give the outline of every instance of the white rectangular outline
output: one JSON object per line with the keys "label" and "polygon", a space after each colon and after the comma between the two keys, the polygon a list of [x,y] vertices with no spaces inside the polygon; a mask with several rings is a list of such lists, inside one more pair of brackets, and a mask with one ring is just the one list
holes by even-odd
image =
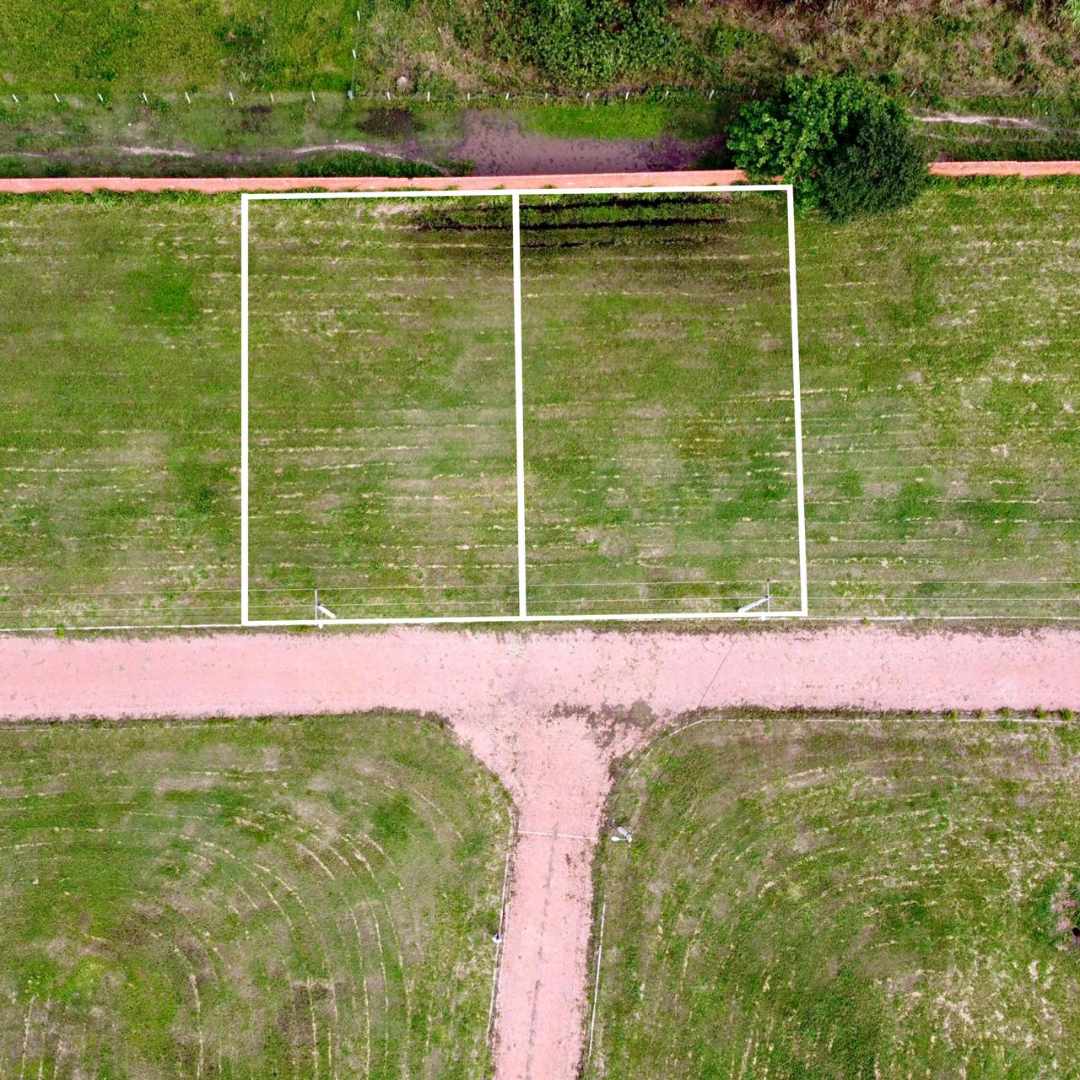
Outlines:
{"label": "white rectangular outline", "polygon": [[[241,627],[447,625],[514,623],[681,622],[728,620],[754,621],[809,617],[806,549],[800,371],[793,188],[790,184],[721,185],[594,188],[502,188],[467,190],[432,190],[241,193],[241,622]],[[528,615],[526,605],[525,542],[523,354],[521,321],[520,196],[611,195],[712,192],[779,192],[785,192],[787,213],[793,391],[793,405],[799,568],[800,607],[796,610],[756,612],[670,612]],[[249,429],[248,248],[249,204],[255,201],[323,200],[367,198],[446,198],[451,197],[511,197],[514,280],[515,386],[515,420],[517,455],[518,579],[519,612],[515,615],[377,617],[345,618],[331,621],[319,619],[254,619],[249,618]]]}

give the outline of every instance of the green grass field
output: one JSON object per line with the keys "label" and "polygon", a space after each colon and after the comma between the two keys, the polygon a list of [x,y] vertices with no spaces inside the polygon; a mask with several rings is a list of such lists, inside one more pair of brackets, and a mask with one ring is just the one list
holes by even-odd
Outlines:
{"label": "green grass field", "polygon": [[2,509],[0,513],[0,626],[235,621],[239,605],[237,468],[239,457],[239,217],[237,200],[146,198],[37,200],[16,198],[0,203],[0,265],[5,281],[0,317],[6,407],[0,423]]}
{"label": "green grass field", "polygon": [[533,614],[729,611],[763,596],[771,578],[775,610],[799,609],[792,376],[786,204],[782,193],[733,195],[525,197],[522,201],[523,350],[525,359],[526,526],[529,608]]}
{"label": "green grass field", "polygon": [[250,204],[251,618],[311,618],[316,586],[326,606],[340,617],[506,614],[517,611],[512,247],[509,199],[441,199],[257,202]]}
{"label": "green grass field", "polygon": [[283,1077],[351,1076],[476,1077],[489,1070],[488,1013],[509,818],[508,800],[496,781],[432,723],[411,718],[368,716],[187,725],[76,726],[0,731],[0,837],[6,855],[0,877],[0,1070],[6,1076],[148,1076]]}
{"label": "green grass field", "polygon": [[1080,921],[1080,741],[1077,727],[900,720],[771,719],[708,720],[660,740],[624,765],[609,806],[611,821],[631,829],[631,844],[603,843],[598,865],[597,917],[605,904],[600,987],[588,1077],[738,1077],[1073,1076],[1080,1065],[1080,947],[1072,930]]}
{"label": "green grass field", "polygon": [[[1076,365],[1078,184],[1067,181],[935,185],[910,211],[842,227],[808,216],[797,223],[811,614],[1055,617],[1080,615],[1080,370]],[[0,204],[0,269],[9,302],[0,307],[7,407],[0,419],[0,627],[235,622],[239,612],[239,231],[235,198],[10,198]],[[365,215],[352,203],[255,205],[252,322],[253,382],[253,434],[282,452],[270,473],[272,509],[253,490],[253,560],[265,559],[263,586],[300,588],[304,618],[314,584],[376,590],[380,612],[414,610],[416,597],[448,614],[473,601],[511,603],[515,551],[510,239],[503,209],[413,222],[402,212]],[[699,603],[703,582],[785,577],[792,559],[786,459],[769,457],[787,436],[788,376],[781,219],[744,197],[715,206],[716,222],[622,227],[655,211],[623,208],[604,226],[525,205],[524,296],[528,550],[533,610],[582,610],[580,584],[615,602]],[[683,569],[698,579],[691,587],[671,584]],[[291,231],[311,229],[306,247]]]}
{"label": "green grass field", "polygon": [[808,218],[798,230],[811,610],[818,613],[1050,616],[1080,614],[1080,394],[1074,327],[1080,322],[1080,185],[1065,183],[942,183],[907,211],[839,229]]}
{"label": "green grass field", "polygon": [[[527,561],[530,610],[536,614],[727,610],[762,596],[771,577],[777,607],[798,607],[786,215],[782,196],[526,198],[522,213]],[[339,617],[512,614],[517,612],[516,516],[510,204],[496,199],[255,202],[251,209],[251,617],[311,618],[315,593]]]}

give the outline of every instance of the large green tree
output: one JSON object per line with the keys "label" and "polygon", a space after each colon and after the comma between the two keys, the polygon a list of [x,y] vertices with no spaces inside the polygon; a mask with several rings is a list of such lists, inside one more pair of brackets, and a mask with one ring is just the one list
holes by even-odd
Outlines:
{"label": "large green tree", "polygon": [[913,136],[910,118],[904,107],[878,87],[854,76],[789,77],[778,97],[745,105],[731,127],[728,142],[736,164],[756,180],[780,177],[794,185],[799,204],[817,208],[839,221],[859,214],[885,211],[908,204],[917,196],[926,179],[925,163]]}

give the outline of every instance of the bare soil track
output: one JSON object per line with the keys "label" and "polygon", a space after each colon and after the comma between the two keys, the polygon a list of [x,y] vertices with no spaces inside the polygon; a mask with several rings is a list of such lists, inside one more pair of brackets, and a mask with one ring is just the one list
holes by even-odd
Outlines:
{"label": "bare soil track", "polygon": [[[28,194],[48,192],[91,192],[101,190],[124,192],[198,191],[206,194],[303,190],[343,191],[422,190],[462,190],[603,187],[652,187],[728,185],[747,181],[742,170],[699,170],[695,171],[650,171],[417,178],[351,177],[306,178],[298,177],[180,178],[96,177],[0,179],[0,194]],[[929,168],[931,175],[945,177],[984,176],[1010,176],[1033,177],[1057,175],[1080,175],[1080,161],[974,161],[932,163]]]}
{"label": "bare soil track", "polygon": [[700,634],[591,632],[499,634],[404,629],[382,634],[228,635],[181,638],[63,640],[15,637],[0,641],[0,715],[18,721],[76,717],[188,717],[356,712],[388,707],[439,714],[505,783],[517,804],[518,829],[497,994],[496,1075],[507,1080],[572,1080],[581,1054],[591,902],[591,864],[614,760],[691,713],[747,705],[776,709],[919,711],[1080,707],[1080,631],[1057,629],[997,633],[877,628],[778,629]]}

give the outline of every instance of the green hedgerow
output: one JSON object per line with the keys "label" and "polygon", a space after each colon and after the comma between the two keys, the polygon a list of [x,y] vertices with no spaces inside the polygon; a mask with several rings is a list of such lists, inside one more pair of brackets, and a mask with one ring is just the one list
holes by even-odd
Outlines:
{"label": "green hedgerow", "polygon": [[794,185],[800,205],[819,208],[833,220],[845,220],[859,214],[891,210],[912,202],[926,181],[925,163],[912,134],[910,118],[905,109],[878,87],[854,76],[789,77],[779,97],[745,105],[734,121],[727,141],[736,164],[756,180],[779,176]]}

